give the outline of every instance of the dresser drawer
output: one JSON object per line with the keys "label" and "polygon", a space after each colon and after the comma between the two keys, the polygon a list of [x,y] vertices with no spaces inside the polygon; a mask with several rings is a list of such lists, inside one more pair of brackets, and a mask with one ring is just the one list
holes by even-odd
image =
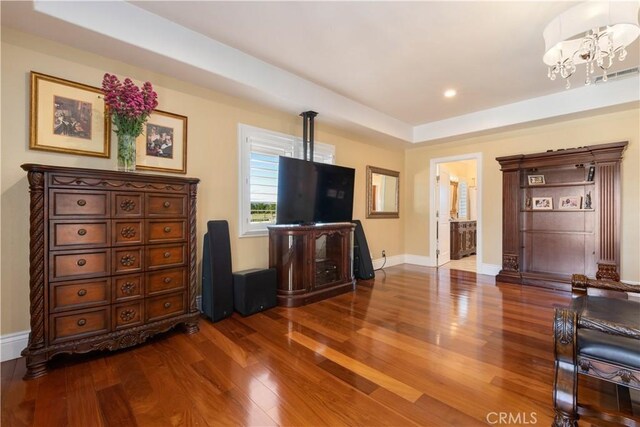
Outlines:
{"label": "dresser drawer", "polygon": [[113,226],[112,243],[114,246],[135,244],[139,245],[143,244],[144,234],[144,222],[141,220],[136,221],[130,220],[113,220]]}
{"label": "dresser drawer", "polygon": [[93,192],[74,190],[51,190],[50,209],[50,217],[92,216],[109,217],[109,192]]}
{"label": "dresser drawer", "polygon": [[116,330],[140,325],[144,323],[144,305],[142,301],[134,301],[136,302],[131,302],[119,304],[112,307],[112,314],[113,330]]}
{"label": "dresser drawer", "polygon": [[186,217],[187,213],[187,195],[148,194],[147,194],[146,193],[145,208],[147,217]]}
{"label": "dresser drawer", "polygon": [[146,274],[146,287],[145,291],[146,295],[153,295],[170,291],[174,291],[186,288],[186,268],[178,268],[176,269],[172,269],[158,270],[158,271]]}
{"label": "dresser drawer", "polygon": [[159,243],[177,241],[184,241],[186,237],[186,220],[178,220],[174,221],[166,220],[146,220],[146,243]]}
{"label": "dresser drawer", "polygon": [[106,276],[110,274],[110,249],[102,249],[96,250],[53,252],[49,252],[49,276],[51,281],[55,281],[76,279],[94,277]]}
{"label": "dresser drawer", "polygon": [[153,321],[185,313],[185,293],[183,292],[164,295],[147,298],[145,301],[146,316],[148,321]]}
{"label": "dresser drawer", "polygon": [[112,270],[113,274],[139,272],[143,270],[143,247],[124,247],[122,248],[118,248],[112,249]]}
{"label": "dresser drawer", "polygon": [[84,221],[80,222],[67,220],[65,221],[51,221],[51,227],[50,250],[65,249],[74,249],[86,247],[102,247],[109,246],[110,238],[110,223],[108,220],[96,221]]}
{"label": "dresser drawer", "polygon": [[147,246],[147,268],[152,269],[162,267],[175,266],[179,266],[184,264],[186,257],[186,244],[177,244],[175,245],[165,245]]}
{"label": "dresser drawer", "polygon": [[49,324],[50,340],[52,343],[91,336],[106,333],[110,330],[110,306],[95,309],[56,314],[51,315]]}
{"label": "dresser drawer", "polygon": [[110,304],[110,288],[111,284],[109,278],[93,279],[95,280],[52,283],[49,288],[49,308],[50,312],[58,312],[86,308],[99,305]]}
{"label": "dresser drawer", "polygon": [[119,302],[141,298],[144,294],[144,285],[143,274],[133,274],[135,275],[117,276],[112,278],[113,289],[112,290],[112,297],[114,302]]}
{"label": "dresser drawer", "polygon": [[113,216],[117,218],[130,217],[142,217],[144,211],[143,204],[144,198],[142,193],[126,192],[113,192],[112,195]]}

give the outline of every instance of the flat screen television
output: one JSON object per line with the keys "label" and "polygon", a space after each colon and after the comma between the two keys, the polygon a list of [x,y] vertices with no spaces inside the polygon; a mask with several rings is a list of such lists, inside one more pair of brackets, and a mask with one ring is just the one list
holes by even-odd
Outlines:
{"label": "flat screen television", "polygon": [[276,224],[304,224],[352,221],[353,205],[353,196],[355,169],[327,164],[307,161],[281,156],[279,160],[276,217]]}

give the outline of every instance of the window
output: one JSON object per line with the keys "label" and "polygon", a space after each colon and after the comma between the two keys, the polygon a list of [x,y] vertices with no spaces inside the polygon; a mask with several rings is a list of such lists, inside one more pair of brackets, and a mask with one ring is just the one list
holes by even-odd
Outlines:
{"label": "window", "polygon": [[[267,225],[275,223],[276,213],[278,162],[278,156],[303,158],[303,148],[302,139],[292,136],[266,130],[242,124],[239,124],[238,132],[239,138],[240,170],[240,236],[267,235]],[[314,161],[333,164],[335,156],[335,147],[331,145],[315,142],[314,147]]]}
{"label": "window", "polygon": [[459,194],[458,205],[458,218],[464,220],[468,219],[467,207],[468,197],[468,187],[466,181],[460,181],[458,189]]}

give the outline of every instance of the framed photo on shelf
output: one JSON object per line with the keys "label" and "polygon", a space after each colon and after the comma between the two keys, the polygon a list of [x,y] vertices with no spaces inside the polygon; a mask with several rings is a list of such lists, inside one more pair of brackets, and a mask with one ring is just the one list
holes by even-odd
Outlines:
{"label": "framed photo on shelf", "polygon": [[187,117],[180,115],[158,110],[154,110],[144,125],[144,131],[136,140],[136,169],[178,173],[186,174],[187,144]]}
{"label": "framed photo on shelf", "polygon": [[541,185],[545,184],[545,179],[544,175],[528,175],[528,184],[531,185]]}
{"label": "framed photo on shelf", "polygon": [[32,71],[30,75],[30,149],[108,158],[110,154],[110,119],[106,109],[101,89]]}
{"label": "framed photo on shelf", "polygon": [[532,209],[535,210],[552,210],[553,208],[553,199],[550,197],[533,197],[532,200]]}
{"label": "framed photo on shelf", "polygon": [[568,210],[577,210],[581,209],[582,196],[561,196],[559,200],[560,204],[559,209]]}

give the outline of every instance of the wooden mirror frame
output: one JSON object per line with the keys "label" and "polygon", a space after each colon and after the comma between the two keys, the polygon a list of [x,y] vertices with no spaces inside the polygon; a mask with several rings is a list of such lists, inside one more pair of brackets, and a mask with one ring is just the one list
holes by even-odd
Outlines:
{"label": "wooden mirror frame", "polygon": [[[366,194],[367,210],[366,218],[399,218],[399,209],[400,205],[399,194],[400,183],[399,178],[399,172],[372,166],[367,166]],[[373,173],[397,178],[395,192],[397,204],[395,211],[373,211],[373,198],[372,177]]]}

